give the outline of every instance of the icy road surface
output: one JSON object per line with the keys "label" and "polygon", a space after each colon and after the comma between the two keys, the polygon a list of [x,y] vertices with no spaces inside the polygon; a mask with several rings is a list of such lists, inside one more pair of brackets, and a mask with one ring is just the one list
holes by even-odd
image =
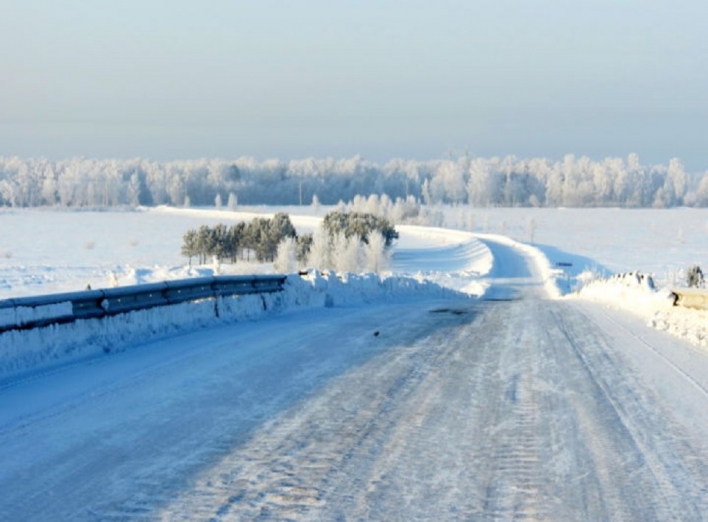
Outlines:
{"label": "icy road surface", "polygon": [[0,519],[12,521],[143,520],[558,520],[680,520],[708,520],[708,358],[687,345],[593,304],[546,299],[534,264],[511,246],[488,241],[495,258],[488,301],[420,302],[369,307],[323,309],[186,335],[11,383],[0,391]]}

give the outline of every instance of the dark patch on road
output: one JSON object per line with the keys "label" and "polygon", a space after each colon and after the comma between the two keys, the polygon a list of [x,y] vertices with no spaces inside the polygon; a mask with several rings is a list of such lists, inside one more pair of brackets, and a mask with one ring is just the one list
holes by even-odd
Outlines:
{"label": "dark patch on road", "polygon": [[469,313],[469,310],[460,309],[446,308],[437,308],[439,309],[434,309],[429,312],[432,313],[444,313],[454,315],[463,315]]}

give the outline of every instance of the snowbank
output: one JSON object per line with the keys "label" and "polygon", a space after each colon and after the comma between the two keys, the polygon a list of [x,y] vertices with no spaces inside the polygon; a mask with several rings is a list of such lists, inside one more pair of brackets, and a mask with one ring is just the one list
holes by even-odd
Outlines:
{"label": "snowbank", "polygon": [[650,326],[665,331],[700,347],[708,347],[708,311],[697,310],[673,306],[674,297],[668,289],[656,288],[652,277],[638,272],[632,272],[595,280],[591,274],[586,274],[586,283],[579,291],[569,297],[589,300],[602,303],[614,308],[626,310],[640,317]]}
{"label": "snowbank", "polygon": [[656,310],[653,317],[649,320],[649,325],[655,328],[666,331],[673,335],[688,341],[695,345],[708,348],[708,311],[696,310],[678,307],[674,307],[668,310]]}
{"label": "snowbank", "polygon": [[404,277],[380,277],[373,274],[362,275],[310,272],[303,276],[289,275],[283,292],[214,299],[137,311],[100,319],[81,320],[71,323],[27,330],[14,330],[0,334],[0,381],[17,375],[125,349],[132,345],[139,345],[147,341],[201,328],[260,318],[265,315],[308,308],[340,306],[353,306],[399,299],[456,298],[470,297],[427,281]]}
{"label": "snowbank", "polygon": [[400,236],[394,249],[391,266],[392,270],[400,274],[420,280],[426,280],[441,286],[471,295],[480,296],[484,294],[489,284],[481,278],[489,274],[494,262],[492,254],[488,247],[478,239],[475,233],[432,227],[408,226],[399,226]]}
{"label": "snowbank", "polygon": [[426,298],[471,297],[423,278],[419,279],[408,277],[392,276],[378,276],[372,273],[359,275],[344,273],[309,271],[305,277],[289,276],[286,285],[286,290],[283,295],[286,300],[284,304],[288,308],[331,306],[353,306],[384,301],[393,301],[397,299]]}
{"label": "snowbank", "polygon": [[45,319],[54,319],[62,317],[71,317],[73,314],[72,302],[68,301],[67,302],[57,303],[42,306],[30,307],[23,306],[0,309],[0,327],[28,324]]}

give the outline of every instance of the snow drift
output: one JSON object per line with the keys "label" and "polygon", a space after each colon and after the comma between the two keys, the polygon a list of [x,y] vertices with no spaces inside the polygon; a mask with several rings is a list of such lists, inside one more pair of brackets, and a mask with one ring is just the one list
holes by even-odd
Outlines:
{"label": "snow drift", "polygon": [[708,347],[708,311],[685,308],[674,306],[674,296],[669,288],[657,288],[651,275],[634,272],[625,273],[606,278],[595,279],[593,274],[587,273],[579,278],[585,280],[581,289],[570,297],[580,298],[602,303],[613,308],[626,310],[642,318],[648,326],[662,330],[700,347]]}
{"label": "snow drift", "polygon": [[472,297],[429,281],[406,277],[380,277],[373,274],[360,275],[312,271],[302,276],[295,274],[288,275],[283,292],[217,298],[142,310],[99,319],[80,320],[67,324],[58,324],[27,330],[13,330],[0,334],[0,381],[16,375],[125,349],[129,346],[191,330],[224,324],[257,319],[265,315],[309,308],[340,306],[360,306],[369,303],[400,299],[467,298]]}

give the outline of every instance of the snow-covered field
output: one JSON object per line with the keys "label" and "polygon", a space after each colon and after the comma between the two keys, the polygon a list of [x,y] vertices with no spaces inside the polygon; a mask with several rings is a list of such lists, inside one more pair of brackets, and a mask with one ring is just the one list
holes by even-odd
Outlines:
{"label": "snow-covered field", "polygon": [[[184,231],[198,226],[232,222],[282,210],[289,211],[300,233],[311,232],[328,209],[322,207],[316,212],[310,207],[252,208],[237,212],[203,209],[178,209],[163,207],[140,211],[72,212],[48,210],[0,210],[0,298],[84,289],[89,283],[93,288],[148,282],[213,273],[213,266],[188,267],[180,252]],[[635,271],[651,274],[662,286],[683,282],[683,271],[692,264],[708,265],[708,209],[671,209],[667,210],[629,209],[478,209],[461,207],[444,210],[448,225],[477,233],[500,234],[536,246],[546,254],[552,264],[569,261],[573,263],[570,276],[586,270],[616,273]],[[450,255],[441,256],[436,252],[433,266],[429,254],[412,267],[402,252],[393,270],[411,272],[485,271],[487,260],[473,260],[474,266],[467,266],[467,253],[453,249],[465,236],[456,232],[426,231],[416,227],[401,227],[403,234],[396,248],[425,254],[424,248],[448,245]],[[222,265],[223,273],[253,272],[253,265]]]}
{"label": "snow-covered field", "polygon": [[475,231],[506,235],[523,242],[532,243],[543,251],[554,264],[559,261],[570,261],[574,263],[573,273],[586,269],[616,273],[635,271],[651,274],[661,284],[672,284],[683,282],[683,272],[691,265],[708,266],[708,209],[677,208],[673,209],[620,209],[616,208],[582,209],[546,209],[512,208],[473,209],[461,207],[446,212],[446,220],[450,226],[464,227]]}
{"label": "snow-covered field", "polygon": [[[202,275],[265,272],[273,272],[272,265],[257,265],[249,263],[197,266],[188,266],[187,259],[180,255],[183,234],[188,230],[203,225],[229,224],[242,220],[249,220],[261,213],[217,210],[177,209],[162,207],[133,212],[66,212],[47,210],[10,211],[0,212],[2,231],[0,238],[0,298],[80,290],[89,285],[93,288],[129,285]],[[402,259],[401,268],[405,272],[446,273],[456,272],[485,273],[489,268],[490,259],[478,243],[470,243],[471,235],[459,232],[408,227],[397,246],[404,259],[407,251],[421,251],[434,246],[435,262],[427,255],[413,264]],[[322,213],[320,217],[292,214],[292,221],[300,234],[311,232],[317,227]],[[437,250],[444,244],[446,251]]]}

